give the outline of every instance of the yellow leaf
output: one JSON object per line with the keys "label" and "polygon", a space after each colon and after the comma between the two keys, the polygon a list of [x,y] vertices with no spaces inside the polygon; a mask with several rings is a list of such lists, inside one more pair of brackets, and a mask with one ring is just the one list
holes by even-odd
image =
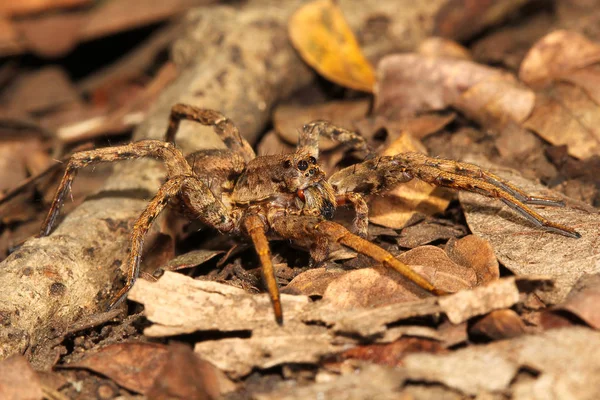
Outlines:
{"label": "yellow leaf", "polygon": [[289,35],[294,46],[304,60],[326,78],[340,85],[361,91],[372,92],[375,81],[374,69],[363,55],[356,39],[347,23],[339,6],[333,0],[316,0],[305,5],[298,9],[292,16],[289,23]]}

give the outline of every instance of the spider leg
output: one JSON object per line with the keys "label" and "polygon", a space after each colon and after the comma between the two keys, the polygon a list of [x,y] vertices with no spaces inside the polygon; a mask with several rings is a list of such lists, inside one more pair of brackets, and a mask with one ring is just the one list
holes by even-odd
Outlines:
{"label": "spider leg", "polygon": [[233,122],[219,112],[213,110],[200,108],[185,104],[179,103],[172,107],[167,131],[165,137],[165,141],[174,143],[176,134],[179,128],[181,119],[194,121],[206,126],[212,126],[215,131],[223,141],[228,148],[242,156],[246,162],[256,157],[254,151],[248,142],[243,138],[238,129]]}
{"label": "spider leg", "polygon": [[[168,179],[178,176],[193,176],[193,171],[181,152],[171,143],[155,140],[144,140],[121,146],[109,147],[75,153],[70,159],[53,200],[48,214],[41,228],[39,236],[47,236],[50,232],[65,198],[79,169],[96,163],[125,160],[146,157],[152,157],[163,161],[166,167]],[[188,185],[194,185],[194,196],[198,198],[197,205],[194,210],[198,216],[211,225],[222,230],[228,230],[233,224],[226,208],[221,201],[216,198],[206,185],[196,180],[188,180]]]}
{"label": "spider leg", "polygon": [[308,216],[282,216],[273,220],[271,224],[272,228],[280,235],[285,238],[300,240],[310,237],[314,240],[320,237],[324,237],[330,242],[339,243],[371,258],[396,271],[420,287],[434,294],[439,295],[448,294],[444,291],[436,288],[426,279],[414,271],[407,265],[399,261],[390,253],[378,246],[358,236],[353,234],[341,225],[337,223],[330,221]]}
{"label": "spider leg", "polygon": [[308,153],[318,159],[319,150],[318,143],[321,135],[335,141],[339,142],[356,150],[366,152],[368,155],[374,153],[364,138],[359,133],[336,126],[327,121],[317,120],[304,125],[299,137],[297,151],[303,151]]}
{"label": "spider leg", "polygon": [[279,291],[276,280],[268,241],[265,233],[267,228],[261,218],[256,215],[250,215],[244,219],[242,223],[246,233],[250,236],[260,260],[263,274],[263,278],[266,284],[273,307],[276,320],[279,325],[283,325],[283,318],[282,309]]}
{"label": "spider leg", "polygon": [[109,304],[108,310],[112,309],[123,301],[139,275],[139,270],[144,240],[153,222],[156,218],[164,209],[170,200],[179,193],[186,180],[191,178],[180,176],[169,180],[163,184],[156,195],[136,221],[130,237],[130,250],[126,264],[127,277],[125,285],[119,291],[112,299]]}
{"label": "spider leg", "polygon": [[338,207],[349,203],[353,208],[355,213],[355,217],[353,221],[353,233],[354,233],[363,238],[367,238],[368,222],[368,206],[362,195],[357,193],[349,192],[336,196],[336,202]]}

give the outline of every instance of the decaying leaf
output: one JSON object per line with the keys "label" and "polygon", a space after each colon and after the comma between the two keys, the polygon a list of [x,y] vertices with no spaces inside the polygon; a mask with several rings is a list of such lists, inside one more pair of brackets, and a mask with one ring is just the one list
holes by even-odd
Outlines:
{"label": "decaying leaf", "polygon": [[166,364],[168,351],[167,346],[161,344],[145,343],[121,343],[108,346],[95,353],[88,354],[84,359],[79,362],[64,366],[70,368],[85,368],[109,377],[121,386],[138,393],[147,393],[152,387],[156,379]]}
{"label": "decaying leaf", "polygon": [[305,61],[322,75],[328,79],[343,86],[372,93],[375,80],[373,68],[363,55],[361,50],[337,3],[330,0],[315,0],[303,6],[294,13],[290,19],[288,29],[292,43]]}
{"label": "decaying leaf", "polygon": [[213,258],[218,255],[223,253],[223,251],[207,250],[200,249],[198,250],[194,250],[176,257],[167,262],[167,264],[162,267],[164,270],[173,271],[181,269],[194,267],[202,264]]}
{"label": "decaying leaf", "polygon": [[582,69],[596,63],[600,62],[600,46],[579,33],[574,31],[558,30],[548,34],[538,41],[528,52],[521,64],[519,72],[519,78],[533,88],[542,88],[556,80],[564,80],[571,81],[571,77],[577,74]]}
{"label": "decaying leaf", "polygon": [[492,311],[472,325],[469,331],[471,335],[478,335],[487,337],[491,339],[497,340],[510,338],[522,335],[526,332],[525,325],[517,313],[510,309]]}
{"label": "decaying leaf", "polygon": [[475,273],[477,277],[477,283],[480,285],[499,279],[499,265],[490,242],[475,235],[469,235],[459,239],[450,239],[447,244],[445,250],[451,259],[458,264],[471,268]]}
{"label": "decaying leaf", "polygon": [[376,97],[375,106],[376,112],[384,115],[391,110],[399,109],[406,114],[442,109],[452,106],[464,112],[481,123],[497,125],[511,121],[522,122],[531,112],[536,98],[533,92],[519,84],[513,76],[501,70],[460,59],[430,57],[414,54],[397,54],[385,57],[380,62],[377,69],[378,80],[375,91]]}
{"label": "decaying leaf", "polygon": [[582,88],[566,83],[556,83],[543,91],[537,93],[535,107],[531,115],[524,124],[525,127],[532,130],[546,140],[555,145],[567,144],[569,153],[578,158],[584,159],[600,153],[600,118],[599,105],[588,96]]}
{"label": "decaying leaf", "polygon": [[600,275],[596,274],[594,275],[584,275],[579,279],[566,298],[565,302],[555,308],[568,311],[579,317],[595,330],[600,330],[600,310],[598,306],[600,299]]}
{"label": "decaying leaf", "polygon": [[[273,115],[273,120],[276,131],[285,141],[291,144],[296,144],[299,137],[298,133],[306,123],[316,120],[326,120],[338,126],[348,129],[353,129],[353,122],[362,118],[366,115],[369,109],[370,102],[367,100],[356,100],[354,101],[339,101],[331,102],[309,106],[305,105],[281,105],[276,108]],[[325,138],[320,138],[319,147],[322,150],[328,150],[336,146],[339,143]]]}
{"label": "decaying leaf", "polygon": [[[578,279],[584,274],[600,273],[600,250],[596,244],[600,222],[600,215],[589,206],[566,198],[567,206],[563,208],[557,207],[533,207],[543,216],[555,222],[575,228],[581,235],[580,239],[569,238],[555,233],[548,232],[536,226],[498,201],[468,192],[461,192],[459,198],[465,211],[467,222],[472,232],[490,242],[499,261],[516,275],[529,275],[533,274],[547,276],[554,280],[554,290],[538,293],[544,302],[553,304],[560,303]],[[529,194],[563,198],[560,194],[553,192],[542,186],[523,178],[514,171],[491,167],[492,171],[502,178],[514,184]],[[478,164],[488,168],[482,160],[476,160]]]}
{"label": "decaying leaf", "polygon": [[404,228],[397,240],[398,245],[405,248],[413,248],[439,240],[445,240],[462,236],[467,232],[459,226],[444,223],[444,221],[433,221],[424,221],[415,225]]}
{"label": "decaying leaf", "polygon": [[[430,215],[441,212],[448,206],[450,195],[448,190],[431,185],[415,179],[387,192],[384,196],[378,196],[371,199],[370,204],[370,221],[377,224],[396,229],[402,228],[411,217],[417,212]],[[408,133],[403,133],[386,149],[383,155],[393,155],[404,152],[414,151],[426,153],[421,143],[411,137]]]}
{"label": "decaying leaf", "polygon": [[353,123],[363,136],[369,141],[384,129],[388,134],[388,140],[392,141],[399,137],[404,132],[408,132],[415,140],[420,140],[429,135],[439,131],[454,120],[457,114],[451,112],[445,113],[434,112],[436,113],[425,113],[414,116],[406,116],[390,115],[389,118],[381,116],[367,117]]}
{"label": "decaying leaf", "polygon": [[[424,354],[411,354],[404,358],[405,371],[409,379],[443,384],[467,395],[508,394],[514,399],[540,399],[544,398],[567,399],[594,399],[600,395],[600,388],[590,382],[596,382],[600,377],[600,333],[585,328],[577,327],[552,330],[536,335],[527,335],[511,340],[497,342],[484,346],[474,346],[447,354],[438,355]],[[520,368],[525,368],[535,374],[524,380],[516,379]]]}
{"label": "decaying leaf", "polygon": [[332,281],[347,273],[347,272],[339,270],[332,270],[330,271],[325,268],[314,268],[297,275],[287,286],[280,291],[283,293],[296,295],[315,296],[322,296],[329,285]]}
{"label": "decaying leaf", "polygon": [[0,362],[0,398],[5,399],[31,399],[33,400],[42,399],[43,393],[40,381],[32,367],[22,355],[14,355]]}

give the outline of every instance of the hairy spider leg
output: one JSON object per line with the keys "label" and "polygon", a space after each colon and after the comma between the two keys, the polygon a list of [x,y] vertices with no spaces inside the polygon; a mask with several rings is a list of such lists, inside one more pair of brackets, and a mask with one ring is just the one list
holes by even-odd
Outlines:
{"label": "hairy spider leg", "polygon": [[336,202],[338,206],[350,204],[353,208],[355,215],[353,222],[352,232],[363,238],[366,238],[368,234],[368,225],[369,221],[368,216],[368,206],[362,195],[358,193],[349,192],[342,194],[336,196]]}
{"label": "hairy spider leg", "polygon": [[276,280],[268,241],[266,235],[267,228],[262,220],[259,216],[253,214],[244,218],[242,223],[246,233],[250,236],[260,260],[264,281],[266,284],[273,308],[276,320],[279,325],[283,325],[283,316],[279,290]]}
{"label": "hairy spider leg", "polygon": [[193,179],[193,178],[181,176],[170,179],[162,185],[158,192],[136,221],[130,236],[130,246],[129,253],[125,267],[126,269],[126,283],[112,299],[107,307],[108,311],[122,302],[131,288],[132,288],[139,275],[140,264],[143,246],[145,238],[153,222],[164,209],[172,198],[178,195],[186,179]]}
{"label": "hairy spider leg", "polygon": [[356,132],[339,127],[327,121],[317,120],[304,125],[299,137],[298,142],[297,151],[305,151],[317,159],[319,154],[319,139],[321,135],[350,147],[355,150],[366,152],[368,154],[372,154],[373,152],[362,135]]}
{"label": "hairy spider leg", "polygon": [[449,293],[437,288],[426,279],[414,271],[407,265],[398,260],[390,253],[378,246],[352,233],[338,223],[310,216],[288,216],[276,217],[271,224],[272,228],[280,235],[285,238],[298,240],[304,237],[310,237],[314,239],[320,237],[324,237],[331,243],[339,243],[371,258],[396,271],[420,287],[436,295],[444,295]]}
{"label": "hairy spider leg", "polygon": [[222,114],[213,110],[200,108],[185,104],[180,103],[174,105],[171,110],[168,128],[165,137],[165,141],[174,143],[176,134],[178,131],[181,119],[194,121],[206,126],[212,126],[215,131],[229,149],[241,155],[244,159],[247,162],[256,157],[254,151],[250,145],[243,137],[233,122]]}

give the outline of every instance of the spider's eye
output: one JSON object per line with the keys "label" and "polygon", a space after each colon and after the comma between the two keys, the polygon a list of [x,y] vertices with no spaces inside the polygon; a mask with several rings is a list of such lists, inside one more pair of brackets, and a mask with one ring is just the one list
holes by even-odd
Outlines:
{"label": "spider's eye", "polygon": [[289,160],[285,160],[283,164],[284,168],[290,168],[292,165],[291,161]]}
{"label": "spider's eye", "polygon": [[297,165],[297,168],[301,171],[305,171],[308,167],[308,162],[305,160],[300,160]]}
{"label": "spider's eye", "polygon": [[317,161],[315,157],[311,156],[310,155],[309,159],[308,159],[311,164],[316,164]]}

